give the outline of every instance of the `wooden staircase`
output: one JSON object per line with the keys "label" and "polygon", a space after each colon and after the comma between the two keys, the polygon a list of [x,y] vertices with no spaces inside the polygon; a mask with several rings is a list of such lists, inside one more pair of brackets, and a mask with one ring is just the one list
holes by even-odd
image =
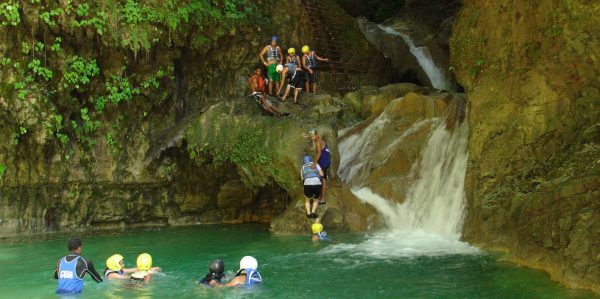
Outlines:
{"label": "wooden staircase", "polygon": [[340,90],[348,91],[356,88],[350,85],[350,74],[362,71],[360,67],[344,60],[342,55],[344,46],[338,37],[340,32],[331,16],[325,12],[342,9],[329,1],[319,0],[301,0],[303,14],[312,28],[314,34],[314,38],[311,42],[310,47],[316,51],[318,55],[329,59],[329,62],[319,62],[319,70],[329,72],[333,78],[341,81]]}

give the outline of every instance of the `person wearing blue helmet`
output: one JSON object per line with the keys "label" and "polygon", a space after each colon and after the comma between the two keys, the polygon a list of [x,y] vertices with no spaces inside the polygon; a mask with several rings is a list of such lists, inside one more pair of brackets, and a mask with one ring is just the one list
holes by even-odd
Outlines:
{"label": "person wearing blue helmet", "polygon": [[280,74],[276,70],[277,65],[282,64],[283,60],[283,56],[281,48],[277,44],[278,40],[278,36],[272,36],[271,40],[270,45],[265,46],[259,54],[259,58],[262,62],[267,68],[267,73],[269,81],[270,82],[268,87],[269,91],[269,95],[274,96],[273,91],[273,83],[275,84],[276,90],[279,90],[281,79]]}
{"label": "person wearing blue helmet", "polygon": [[321,168],[317,163],[316,167],[311,167],[313,164],[313,160],[311,156],[305,155],[302,161],[301,173],[301,177],[303,181],[304,186],[305,204],[306,214],[307,218],[317,218],[316,210],[319,204],[319,199],[321,195],[322,182],[323,172]]}

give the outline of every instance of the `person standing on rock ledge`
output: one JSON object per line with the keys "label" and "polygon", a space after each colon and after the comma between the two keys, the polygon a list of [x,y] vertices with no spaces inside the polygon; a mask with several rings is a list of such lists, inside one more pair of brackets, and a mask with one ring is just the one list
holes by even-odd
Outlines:
{"label": "person standing on rock ledge", "polygon": [[80,238],[73,237],[68,240],[68,249],[70,253],[62,258],[58,261],[54,273],[54,278],[58,280],[58,287],[56,291],[57,294],[78,294],[82,292],[83,288],[83,279],[86,272],[91,276],[93,280],[99,283],[103,281],[101,277],[95,269],[91,261],[85,259],[81,256],[82,248],[82,242]]}
{"label": "person standing on rock ledge", "polygon": [[322,187],[322,182],[323,172],[318,165],[314,169],[312,157],[306,154],[303,159],[303,164],[301,168],[301,177],[303,181],[304,189],[305,200],[306,216],[308,218],[317,218],[316,210],[319,204],[319,199],[321,195]]}
{"label": "person standing on rock ledge", "polygon": [[313,94],[316,95],[317,83],[317,70],[316,72],[317,65],[317,61],[328,61],[328,58],[323,58],[317,55],[315,51],[310,51],[308,44],[302,47],[303,58],[302,59],[302,67],[306,70],[308,78],[306,82],[306,90],[310,95],[310,88],[312,84]]}
{"label": "person standing on rock ledge", "polygon": [[329,150],[328,146],[325,141],[320,138],[315,127],[309,131],[311,139],[315,144],[316,150],[316,157],[314,161],[310,167],[314,169],[317,164],[322,169],[323,175],[321,196],[319,204],[326,204],[326,198],[325,198],[327,186],[328,174],[328,170],[331,165],[331,154]]}
{"label": "person standing on rock ledge", "polygon": [[[262,62],[267,68],[267,73],[269,81],[269,95],[274,96],[273,91],[273,84],[277,85],[276,86],[276,90],[280,90],[280,84],[281,80],[280,75],[276,70],[276,66],[282,64],[283,60],[283,57],[281,49],[277,44],[278,39],[277,36],[272,36],[270,45],[265,46],[259,54],[259,57]],[[266,61],[265,58],[265,53],[266,55]]]}

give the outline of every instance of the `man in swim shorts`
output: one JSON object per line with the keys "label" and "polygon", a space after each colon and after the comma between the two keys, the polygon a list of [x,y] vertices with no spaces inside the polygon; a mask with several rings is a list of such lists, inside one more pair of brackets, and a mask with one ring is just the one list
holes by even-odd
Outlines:
{"label": "man in swim shorts", "polygon": [[267,68],[267,73],[269,81],[270,82],[268,87],[269,91],[269,95],[274,96],[273,91],[273,83],[275,84],[276,90],[279,90],[281,79],[280,74],[276,71],[276,67],[278,64],[282,64],[283,59],[282,50],[277,44],[278,39],[277,36],[272,36],[270,45],[265,46],[259,54],[259,57],[262,62]]}

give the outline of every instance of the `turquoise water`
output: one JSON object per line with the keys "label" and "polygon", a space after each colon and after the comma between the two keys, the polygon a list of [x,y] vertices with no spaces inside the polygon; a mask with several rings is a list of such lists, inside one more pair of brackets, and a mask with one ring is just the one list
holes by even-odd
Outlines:
{"label": "turquoise water", "polygon": [[[145,251],[152,254],[155,266],[161,266],[165,272],[146,285],[110,281],[99,285],[86,276],[83,298],[235,298],[240,297],[275,298],[600,298],[587,291],[565,289],[550,280],[545,273],[515,266],[509,263],[499,262],[496,256],[482,252],[463,243],[419,234],[384,233],[371,235],[335,235],[335,242],[312,243],[309,236],[279,236],[271,234],[262,226],[196,226],[198,227],[141,229],[83,235],[83,256],[93,261],[99,271],[103,271],[106,258],[114,253],[125,255],[125,266],[132,267],[138,254]],[[55,262],[66,253],[67,235],[48,235],[28,238],[16,238],[0,240],[0,298],[59,298],[54,292],[57,283],[52,277]],[[257,258],[264,282],[260,287],[252,289],[240,288],[226,289],[210,288],[195,284],[195,280],[204,276],[209,259],[220,258],[224,260],[229,277],[236,270],[243,255],[252,255]]]}

